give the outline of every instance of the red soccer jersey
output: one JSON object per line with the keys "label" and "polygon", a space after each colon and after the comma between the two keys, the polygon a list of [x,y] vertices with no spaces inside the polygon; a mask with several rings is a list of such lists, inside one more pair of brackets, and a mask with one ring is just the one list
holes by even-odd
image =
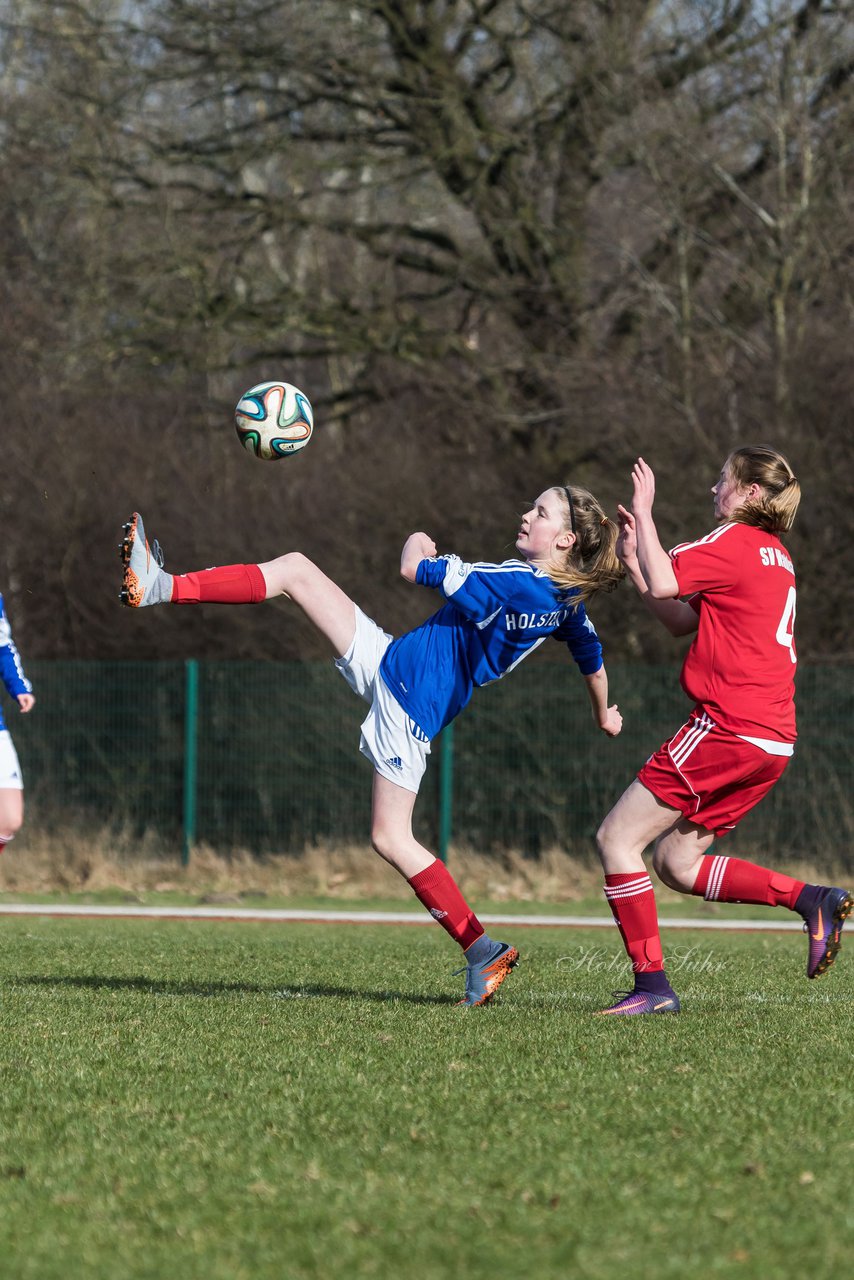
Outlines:
{"label": "red soccer jersey", "polygon": [[791,559],[778,537],[753,526],[735,522],[723,524],[698,541],[678,545],[670,553],[681,596],[689,597],[699,616],[698,632],[686,656],[680,684],[691,699],[703,707],[715,723],[737,735],[793,744],[796,737],[794,683],[796,656],[793,633],[796,605],[795,575]]}

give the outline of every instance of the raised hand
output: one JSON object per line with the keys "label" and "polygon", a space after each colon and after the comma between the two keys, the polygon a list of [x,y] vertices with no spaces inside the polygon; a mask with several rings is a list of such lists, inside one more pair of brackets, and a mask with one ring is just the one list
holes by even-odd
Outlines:
{"label": "raised hand", "polygon": [[617,507],[620,530],[615,547],[616,554],[621,562],[627,566],[634,563],[637,557],[637,540],[636,525],[634,515],[621,504]]}
{"label": "raised hand", "polygon": [[633,490],[632,511],[635,517],[651,514],[655,495],[655,477],[652,470],[642,457],[639,457],[632,470]]}

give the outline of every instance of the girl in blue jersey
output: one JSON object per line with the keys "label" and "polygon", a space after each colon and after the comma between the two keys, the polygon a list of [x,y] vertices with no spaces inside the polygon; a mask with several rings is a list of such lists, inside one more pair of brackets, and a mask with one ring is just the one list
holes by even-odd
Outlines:
{"label": "girl in blue jersey", "polygon": [[608,685],[599,638],[585,611],[585,601],[599,589],[612,589],[623,573],[615,552],[618,530],[590,492],[571,486],[546,489],[522,518],[515,545],[520,557],[500,563],[465,563],[454,554],[438,555],[434,540],[422,531],[411,534],[403,547],[400,572],[407,581],[437,589],[447,603],[419,626],[395,640],[363,613],[351,598],[304,555],[295,551],[259,565],[231,565],[183,575],[166,574],[156,542],[149,547],[138,512],[128,523],[120,550],[125,567],[121,600],[131,608],[162,603],[252,603],[283,595],[293,600],[332,644],[339,672],[371,708],[361,728],[360,748],[374,767],[371,838],[374,849],[407,879],[420,901],[463,949],[466,959],[466,1006],[487,1003],[519,959],[516,948],[488,937],[443,863],[417,841],[412,832],[413,807],[434,736],[468,703],[474,689],[504,676],[548,637],[565,642],[585,681],[597,726],[610,737],[619,733],[622,721],[617,706],[608,704]]}
{"label": "girl in blue jersey", "polygon": [[[0,853],[19,830],[23,821],[23,781],[17,754],[10,734],[6,727],[0,707]],[[17,703],[22,712],[28,713],[35,704],[31,683],[25,676],[19,654],[13,641],[2,595],[0,595],[0,675],[9,694]]]}

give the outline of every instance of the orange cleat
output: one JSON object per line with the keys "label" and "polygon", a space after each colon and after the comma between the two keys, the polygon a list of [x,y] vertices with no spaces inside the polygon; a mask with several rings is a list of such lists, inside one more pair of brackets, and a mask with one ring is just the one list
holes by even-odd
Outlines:
{"label": "orange cleat", "polygon": [[[496,943],[497,949],[490,958],[476,965],[468,964],[465,969],[466,977],[465,997],[456,1004],[471,1007],[484,1005],[490,1002],[498,989],[520,960],[517,948],[505,943]],[[457,973],[464,972],[458,969]]]}
{"label": "orange cleat", "polygon": [[149,544],[146,538],[142,518],[139,513],[134,513],[130,521],[123,526],[124,537],[119,546],[120,557],[124,566],[123,583],[119,598],[126,607],[136,608],[170,601],[172,591],[172,576],[163,571],[163,554],[156,540]]}

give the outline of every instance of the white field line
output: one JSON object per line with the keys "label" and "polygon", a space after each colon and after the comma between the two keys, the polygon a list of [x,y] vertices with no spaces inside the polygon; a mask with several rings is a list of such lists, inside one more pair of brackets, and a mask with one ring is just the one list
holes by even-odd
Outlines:
{"label": "white field line", "polygon": [[[42,904],[0,904],[0,916],[135,918],[185,920],[246,921],[286,923],[297,922],[325,923],[435,925],[434,919],[427,914],[399,911],[352,911],[196,906],[149,906]],[[802,930],[803,924],[797,920],[721,920],[663,917],[659,922],[662,929],[789,932]],[[483,914],[478,917],[484,925],[531,927],[614,928],[614,919],[606,917],[563,915],[530,916],[507,914]]]}

